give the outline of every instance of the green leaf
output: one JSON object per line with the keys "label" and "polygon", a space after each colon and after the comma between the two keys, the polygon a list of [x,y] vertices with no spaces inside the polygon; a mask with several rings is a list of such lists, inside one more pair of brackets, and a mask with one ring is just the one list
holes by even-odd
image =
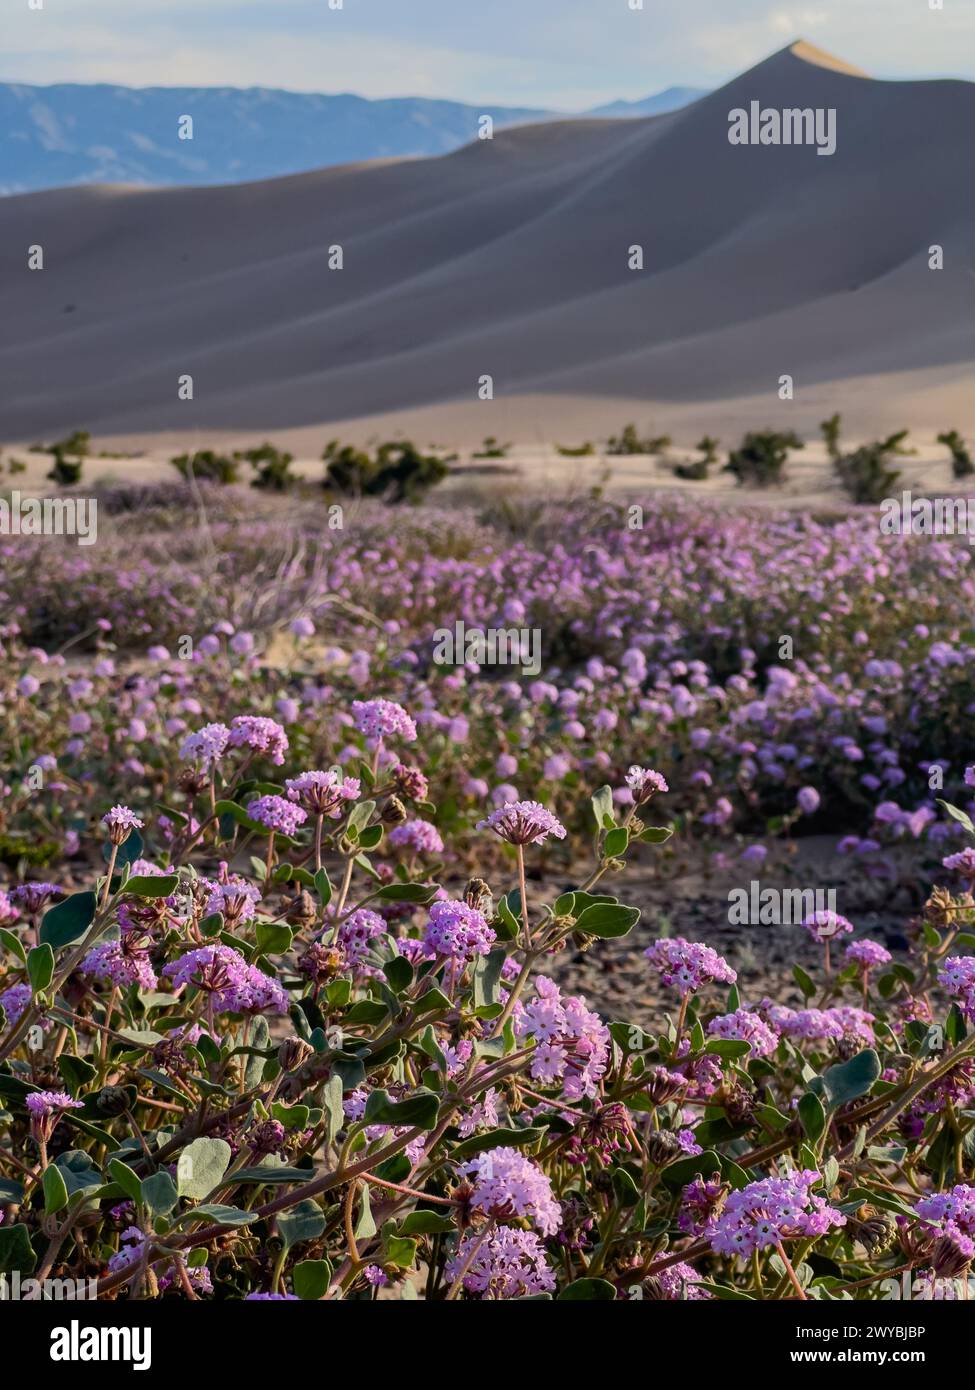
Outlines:
{"label": "green leaf", "polygon": [[646,827],[639,836],[640,841],[653,844],[663,844],[672,837],[674,832],[672,828],[668,827]]}
{"label": "green leaf", "polygon": [[420,1087],[400,1102],[394,1102],[385,1090],[379,1090],[369,1093],[363,1117],[368,1125],[381,1124],[431,1130],[436,1126],[440,1103],[437,1094]]}
{"label": "green leaf", "polygon": [[287,1184],[297,1184],[307,1182],[313,1175],[312,1170],[270,1165],[244,1168],[233,1173],[234,1184],[248,1183]]}
{"label": "green leaf", "polygon": [[835,1107],[868,1094],[882,1073],[878,1054],[872,1049],[865,1049],[847,1061],[827,1069],[823,1076],[824,1087],[830,1106]]}
{"label": "green leaf", "polygon": [[4,945],[22,964],[26,965],[27,957],[24,947],[20,939],[12,932],[6,929],[0,929],[0,940]]}
{"label": "green leaf", "polygon": [[[247,1033],[247,1046],[259,1053],[267,1050],[270,1042],[270,1029],[267,1019],[262,1015],[256,1015],[250,1022]],[[246,1088],[250,1089],[260,1084],[268,1060],[260,1055],[249,1055],[245,1066],[244,1083]]]}
{"label": "green leaf", "polygon": [[178,886],[178,875],[147,875],[130,877],[123,887],[125,893],[147,899],[164,898],[170,896]]}
{"label": "green leaf", "polygon": [[180,1195],[198,1200],[203,1199],[215,1188],[223,1177],[229,1165],[232,1151],[229,1144],[221,1139],[201,1137],[192,1141],[181,1153],[177,1165],[177,1187]]}
{"label": "green leaf", "polygon": [[258,946],[263,953],[270,954],[283,954],[290,950],[294,934],[291,927],[285,923],[279,922],[262,921],[256,925],[256,939]]}
{"label": "green leaf", "polygon": [[615,813],[612,789],[609,785],[604,785],[596,791],[591,798],[591,804],[597,827],[604,830],[612,829],[615,824]]}
{"label": "green leaf", "polygon": [[602,939],[612,939],[626,937],[642,916],[640,910],[616,904],[596,904],[586,908],[576,920],[575,930]]}
{"label": "green leaf", "polygon": [[45,1213],[49,1216],[53,1215],[67,1206],[69,1198],[67,1188],[62,1173],[56,1164],[49,1164],[43,1175],[42,1184],[45,1201]]}
{"label": "green leaf", "polygon": [[286,1105],[280,1102],[274,1102],[271,1107],[272,1117],[283,1125],[287,1131],[301,1130],[307,1126],[310,1110],[307,1104]]}
{"label": "green leaf", "polygon": [[55,962],[52,947],[46,943],[36,947],[28,953],[27,964],[28,977],[34,994],[41,993],[49,987],[53,978]]}
{"label": "green leaf", "polygon": [[494,1005],[497,1001],[497,991],[507,953],[503,947],[495,947],[486,955],[478,958],[474,970],[474,1001],[476,1009]]}
{"label": "green leaf", "polygon": [[662,1172],[663,1181],[669,1186],[684,1186],[698,1176],[710,1177],[713,1173],[721,1173],[721,1159],[715,1150],[706,1150],[700,1154],[684,1158],[666,1166]]}
{"label": "green leaf", "polygon": [[74,894],[49,909],[43,917],[40,930],[39,941],[56,949],[75,942],[85,935],[94,920],[98,908],[94,892],[86,891]]}
{"label": "green leaf", "polygon": [[323,907],[327,907],[332,899],[333,889],[329,876],[325,868],[318,869],[314,876],[314,885],[320,901]]}
{"label": "green leaf", "polygon": [[384,965],[383,969],[386,977],[391,987],[396,994],[402,994],[412,984],[414,976],[413,967],[405,956],[398,955],[394,957]]}
{"label": "green leaf", "polygon": [[416,1259],[417,1241],[394,1236],[386,1240],[383,1263],[399,1269],[409,1269]]}
{"label": "green leaf", "polygon": [[138,1203],[142,1198],[142,1184],[140,1179],[133,1169],[120,1159],[116,1158],[109,1158],[108,1169],[113,1181],[121,1187],[128,1197]]}
{"label": "green leaf", "polygon": [[77,1097],[78,1092],[96,1075],[96,1069],[93,1065],[83,1058],[68,1054],[61,1054],[58,1059],[58,1069],[73,1097]]}
{"label": "green leaf", "polygon": [[603,846],[603,855],[607,858],[617,858],[626,853],[629,842],[629,831],[627,827],[617,827],[607,832]]}
{"label": "green leaf", "polygon": [[383,887],[376,893],[376,898],[381,901],[409,903],[419,905],[424,905],[432,901],[439,889],[437,885],[429,885],[414,883],[393,883]]}
{"label": "green leaf", "polygon": [[23,1223],[10,1226],[0,1226],[0,1273],[7,1274],[18,1271],[22,1274],[31,1274],[36,1263],[36,1256],[31,1244],[28,1228]]}
{"label": "green leaf", "polygon": [[189,1217],[202,1218],[213,1223],[230,1228],[248,1225],[260,1219],[257,1213],[248,1211],[232,1206],[214,1203],[202,1203],[179,1217],[177,1224],[181,1223]]}
{"label": "green leaf", "polygon": [[581,1278],[569,1284],[557,1295],[557,1301],[611,1301],[617,1298],[616,1288],[608,1281],[596,1278]]}
{"label": "green leaf", "polygon": [[519,1129],[511,1128],[500,1128],[474,1135],[462,1141],[451,1150],[451,1160],[468,1158],[484,1150],[496,1147],[527,1147],[540,1141],[546,1135],[546,1129],[541,1127]]}
{"label": "green leaf", "polygon": [[165,1216],[174,1209],[178,1200],[177,1189],[169,1173],[161,1170],[141,1181],[141,1202],[147,1206],[154,1216]]}
{"label": "green leaf", "polygon": [[708,1042],[705,1050],[707,1054],[719,1056],[725,1059],[734,1059],[742,1057],[750,1052],[750,1045],[746,1040],[734,1039],[711,1038]]}
{"label": "green leaf", "polygon": [[793,964],[793,977],[798,985],[805,1000],[810,998],[816,993],[816,987],[809,975],[799,964]]}
{"label": "green leaf", "polygon": [[94,1166],[90,1154],[81,1150],[69,1150],[59,1155],[55,1161],[70,1195],[78,1193],[95,1191],[103,1185],[103,1178],[99,1169]]}
{"label": "green leaf", "polygon": [[286,1250],[290,1250],[294,1245],[307,1241],[317,1239],[325,1229],[325,1218],[323,1212],[313,1200],[307,1198],[286,1212],[279,1213],[276,1219],[279,1234]]}
{"label": "green leaf", "polygon": [[347,834],[354,831],[356,834],[366,827],[376,807],[376,802],[372,800],[367,800],[356,804],[348,819],[346,829]]}
{"label": "green leaf", "polygon": [[812,1091],[808,1091],[801,1097],[798,1107],[799,1116],[804,1132],[813,1144],[817,1143],[824,1133],[826,1128],[826,1115],[822,1102]]}
{"label": "green leaf", "polygon": [[438,1212],[427,1210],[415,1210],[407,1215],[398,1227],[398,1234],[405,1236],[412,1236],[449,1233],[455,1229],[455,1220],[449,1216],[442,1215]]}
{"label": "green leaf", "polygon": [[292,1286],[297,1297],[306,1301],[316,1301],[322,1298],[331,1283],[332,1275],[332,1266],[328,1260],[303,1261],[295,1265],[292,1271]]}

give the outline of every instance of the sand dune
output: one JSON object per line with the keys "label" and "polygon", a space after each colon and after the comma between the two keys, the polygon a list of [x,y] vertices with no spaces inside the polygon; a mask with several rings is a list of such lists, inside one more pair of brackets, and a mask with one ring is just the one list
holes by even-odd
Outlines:
{"label": "sand dune", "polygon": [[[975,426],[975,189],[966,177],[975,138],[975,85],[961,82],[877,82],[806,44],[797,44],[682,111],[644,120],[563,122],[509,130],[440,159],[374,163],[239,187],[150,191],[114,187],[58,191],[0,201],[0,270],[5,288],[0,437],[14,440],[81,426],[102,434],[266,432],[338,422],[412,424],[421,436],[459,443],[514,430],[523,438],[568,440],[635,416],[660,423],[737,419],[747,399],[753,424],[786,421],[808,429],[834,399],[850,408],[852,423]],[[754,100],[766,107],[836,108],[837,149],[829,158],[806,146],[731,146],[727,113]],[[785,405],[776,396],[781,373],[794,375],[798,399]],[[44,246],[44,272],[26,270],[27,246]],[[177,378],[194,377],[195,400],[177,400]],[[496,400],[477,400],[478,378],[493,376]],[[928,247],[945,247],[945,270],[928,269]],[[628,269],[628,247],[644,247],[644,270]],[[329,270],[329,246],[343,246],[345,269]]]}

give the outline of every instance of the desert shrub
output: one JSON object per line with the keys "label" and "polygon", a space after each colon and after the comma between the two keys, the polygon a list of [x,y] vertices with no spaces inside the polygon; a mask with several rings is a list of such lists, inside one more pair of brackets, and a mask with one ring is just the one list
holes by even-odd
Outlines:
{"label": "desert shrub", "polygon": [[639,435],[635,425],[629,422],[623,429],[619,436],[611,436],[607,445],[607,453],[616,456],[622,456],[652,454],[662,454],[672,445],[672,437],[665,435],[643,439]]}
{"label": "desert shrub", "polygon": [[233,459],[249,463],[256,475],[250,486],[276,492],[287,492],[298,480],[297,475],[291,472],[290,467],[295,458],[292,454],[278,450],[267,441],[260,446],[243,451],[235,451]]}
{"label": "desert shrub", "polygon": [[239,471],[236,459],[206,449],[190,454],[183,454],[171,459],[171,463],[185,479],[216,483],[222,485],[234,484],[238,481]]}
{"label": "desert shrub", "polygon": [[417,503],[449,474],[450,470],[446,462],[437,455],[423,454],[410,441],[392,441],[380,445],[373,456],[352,446],[330,441],[322,455],[326,465],[325,488],[341,495],[378,497],[390,503]]}
{"label": "desert shrub", "polygon": [[62,486],[71,486],[80,481],[83,469],[83,462],[90,452],[90,432],[77,430],[64,439],[47,446],[47,451],[53,455],[53,464],[46,477]]}
{"label": "desert shrub", "polygon": [[588,441],[583,444],[578,446],[570,446],[556,445],[556,449],[559,455],[565,457],[585,457],[592,456],[595,452],[594,445]]}
{"label": "desert shrub", "polygon": [[701,452],[702,457],[689,463],[674,465],[674,475],[684,480],[695,481],[707,480],[710,468],[717,460],[717,449],[720,441],[709,436],[704,436],[695,447]]}
{"label": "desert shrub", "polygon": [[900,470],[890,467],[890,459],[910,452],[902,447],[908,431],[902,430],[884,439],[860,447],[850,454],[841,454],[835,459],[834,468],[847,494],[854,503],[875,505],[890,496],[901,476]]}
{"label": "desert shrub", "polygon": [[840,413],[835,414],[825,421],[821,422],[820,428],[827,450],[829,458],[835,463],[841,455],[840,443],[841,417]]}
{"label": "desert shrub", "polygon": [[975,466],[964,440],[956,430],[951,430],[938,435],[937,440],[948,448],[952,457],[952,466],[953,476],[958,479],[972,475],[975,471]]}
{"label": "desert shrub", "polygon": [[748,433],[739,448],[731,453],[723,471],[732,473],[739,484],[759,487],[779,485],[785,481],[785,467],[789,451],[803,449],[805,445],[794,432],[761,431]]}
{"label": "desert shrub", "polygon": [[484,439],[480,450],[473,452],[472,457],[476,459],[496,459],[506,458],[512,444],[501,444],[495,436],[489,436]]}

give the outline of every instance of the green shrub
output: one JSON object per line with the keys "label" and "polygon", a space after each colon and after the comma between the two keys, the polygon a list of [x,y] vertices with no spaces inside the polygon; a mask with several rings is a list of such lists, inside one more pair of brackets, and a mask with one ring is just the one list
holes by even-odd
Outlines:
{"label": "green shrub", "polygon": [[279,450],[266,441],[261,446],[243,451],[235,451],[233,458],[250,464],[256,474],[250,486],[277,492],[287,492],[298,479],[296,474],[290,472],[290,466],[294,459],[294,455]]}
{"label": "green shrub", "polygon": [[481,450],[473,452],[472,457],[478,459],[507,458],[508,450],[512,447],[510,443],[503,445],[493,436],[488,436],[483,441]]}
{"label": "green shrub", "polygon": [[175,457],[169,461],[181,474],[185,479],[218,483],[224,485],[236,483],[238,479],[238,466],[235,459],[208,449]]}
{"label": "green shrub", "polygon": [[449,474],[450,470],[446,462],[436,455],[422,454],[410,441],[391,441],[380,445],[374,457],[350,445],[343,446],[332,440],[322,453],[326,465],[325,488],[343,495],[379,497],[390,503],[417,503]]}
{"label": "green shrub", "polygon": [[560,456],[569,457],[585,457],[592,456],[595,452],[593,444],[589,441],[579,446],[568,446],[556,445],[556,450]]}
{"label": "green shrub", "polygon": [[77,430],[64,439],[47,446],[46,451],[53,455],[53,464],[47,475],[48,479],[62,486],[72,486],[81,480],[83,461],[90,453],[90,432]]}
{"label": "green shrub", "polygon": [[607,447],[607,453],[616,456],[625,456],[649,454],[661,454],[672,445],[672,437],[665,435],[641,439],[634,424],[625,425],[620,436],[610,436]]}
{"label": "green shrub", "polygon": [[910,452],[901,446],[908,433],[906,429],[893,434],[886,439],[862,446],[849,455],[839,455],[834,462],[835,471],[850,499],[857,504],[877,504],[890,495],[901,477],[900,471],[889,466],[889,459]]}
{"label": "green shrub", "polygon": [[937,440],[949,449],[952,457],[952,467],[953,475],[956,479],[969,476],[975,472],[975,466],[964,440],[956,430],[951,430],[938,435]]}
{"label": "green shrub", "polygon": [[724,470],[733,474],[739,485],[764,486],[777,486],[785,481],[785,466],[789,450],[804,449],[804,444],[794,432],[763,431],[747,433],[739,449],[732,452]]}
{"label": "green shrub", "polygon": [[695,447],[701,452],[702,458],[688,463],[674,465],[674,475],[679,478],[690,481],[699,481],[708,479],[710,466],[717,461],[717,449],[720,441],[709,436],[704,436]]}

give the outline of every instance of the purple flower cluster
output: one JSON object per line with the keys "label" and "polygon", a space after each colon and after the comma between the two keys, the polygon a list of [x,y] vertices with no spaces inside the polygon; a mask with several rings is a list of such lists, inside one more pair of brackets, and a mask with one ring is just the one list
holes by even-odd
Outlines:
{"label": "purple flower cluster", "polygon": [[752,1054],[759,1057],[771,1055],[778,1045],[779,1037],[762,1019],[759,1015],[740,1007],[734,1012],[712,1019],[708,1026],[708,1034],[714,1037],[749,1042]]}
{"label": "purple flower cluster", "polygon": [[645,950],[644,955],[659,972],[664,985],[677,987],[682,994],[697,991],[713,981],[732,984],[737,980],[737,973],[712,948],[700,943],[691,943],[681,937],[660,939]]}
{"label": "purple flower cluster", "polygon": [[268,794],[250,801],[246,808],[248,817],[270,831],[281,833],[288,836],[293,836],[307,818],[307,812],[292,801],[272,794]]}
{"label": "purple flower cluster", "polygon": [[714,1220],[707,1234],[712,1248],[718,1254],[745,1257],[795,1237],[815,1237],[846,1224],[846,1217],[822,1197],[812,1193],[811,1189],[821,1178],[816,1170],[790,1170],[779,1178],[762,1179],[729,1194],[720,1213]]}
{"label": "purple flower cluster", "polygon": [[246,748],[266,754],[271,762],[277,766],[282,765],[289,747],[289,741],[285,729],[277,722],[267,717],[246,715],[235,716],[231,723],[227,747],[235,748]]}
{"label": "purple flower cluster", "polygon": [[388,838],[390,846],[397,849],[404,849],[416,854],[425,854],[434,855],[442,853],[444,849],[443,841],[436,827],[422,819],[416,818],[395,826],[390,833]]}
{"label": "purple flower cluster", "polygon": [[286,1013],[288,1009],[287,995],[277,981],[246,961],[236,950],[222,943],[194,949],[163,968],[162,974],[171,978],[177,989],[189,984],[213,996],[213,1007],[219,1012],[250,1013],[263,1012]]}
{"label": "purple flower cluster", "polygon": [[844,917],[829,909],[822,909],[812,913],[809,917],[805,918],[802,925],[815,940],[826,942],[841,934],[852,933],[854,929],[851,923]]}
{"label": "purple flower cluster", "polygon": [[847,962],[859,964],[865,971],[889,963],[892,959],[891,953],[880,944],[870,940],[860,940],[849,945],[844,952],[844,958]]}
{"label": "purple flower cluster", "polygon": [[561,1223],[561,1208],[553,1194],[549,1178],[540,1168],[516,1149],[508,1147],[497,1147],[480,1153],[461,1167],[474,1185],[470,1200],[471,1208],[502,1223],[519,1218],[525,1219],[543,1235],[549,1236],[557,1233]]}
{"label": "purple flower cluster", "polygon": [[354,970],[364,965],[372,943],[386,934],[387,925],[384,919],[371,909],[359,908],[349,914],[340,924],[337,935],[337,943],[344,953],[346,962]]}
{"label": "purple flower cluster", "polygon": [[216,765],[228,747],[230,736],[230,729],[222,723],[212,722],[184,738],[179,750],[180,758],[194,764],[202,771],[207,771]]}
{"label": "purple flower cluster", "polygon": [[949,995],[957,1001],[966,1018],[970,1021],[975,1021],[975,957],[971,956],[949,957],[944,963],[938,974],[939,982]]}
{"label": "purple flower cluster", "polygon": [[123,988],[133,985],[144,991],[155,991],[158,985],[158,979],[143,944],[144,938],[138,937],[137,941],[128,941],[125,933],[120,939],[100,942],[87,953],[80,966],[81,973]]}
{"label": "purple flower cluster", "polygon": [[487,954],[496,938],[496,934],[488,925],[482,913],[464,903],[447,899],[434,902],[429,909],[429,919],[424,932],[424,943],[433,956],[447,956],[457,960],[470,961],[476,956]]}
{"label": "purple flower cluster", "polygon": [[311,770],[301,773],[298,777],[285,780],[285,788],[289,799],[300,803],[313,813],[334,819],[340,816],[345,802],[355,801],[360,793],[360,779],[339,776],[335,770]]}
{"label": "purple flower cluster", "polygon": [[557,818],[537,801],[514,801],[504,804],[478,823],[476,829],[490,829],[503,840],[514,845],[543,843],[550,834],[561,840],[566,836],[566,829]]}
{"label": "purple flower cluster", "polygon": [[516,1035],[520,1041],[532,1041],[536,1044],[531,1056],[529,1068],[532,1079],[546,1086],[561,1085],[563,1094],[568,1101],[595,1097],[599,1081],[605,1072],[610,1058],[610,1033],[598,1015],[588,1009],[582,997],[564,998],[558,986],[547,977],[539,976],[534,980],[535,994],[528,1002],[516,1005],[513,1016]]}
{"label": "purple flower cluster", "polygon": [[470,1231],[463,1237],[456,1254],[446,1267],[446,1277],[453,1282],[464,1269],[463,1287],[468,1293],[479,1295],[484,1300],[519,1299],[550,1292],[556,1288],[555,1275],[546,1263],[544,1248],[535,1232],[509,1227],[493,1229],[486,1237]]}
{"label": "purple flower cluster", "polygon": [[366,701],[353,701],[352,705],[355,727],[369,739],[383,739],[397,735],[409,743],[415,741],[417,736],[416,725],[402,705],[384,698],[377,698]]}
{"label": "purple flower cluster", "polygon": [[669,791],[668,783],[659,772],[634,765],[629,768],[626,777],[626,783],[632,794],[636,805],[642,805],[657,793],[664,793]]}

